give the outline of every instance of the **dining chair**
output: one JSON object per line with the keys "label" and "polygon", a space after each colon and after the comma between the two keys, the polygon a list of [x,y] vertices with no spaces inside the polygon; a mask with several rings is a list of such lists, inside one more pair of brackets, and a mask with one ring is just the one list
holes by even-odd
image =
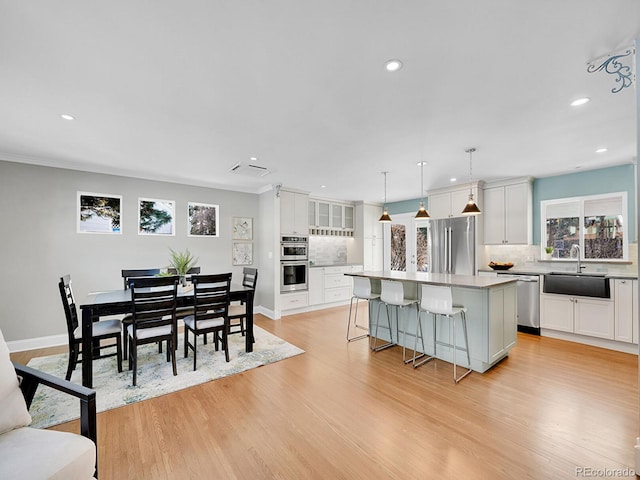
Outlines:
{"label": "dining chair", "polygon": [[153,268],[151,269],[122,269],[121,274],[123,278],[124,288],[126,291],[129,287],[129,279],[135,277],[151,277],[156,276],[160,274],[160,268]]}
{"label": "dining chair", "polygon": [[[193,314],[193,306],[185,306],[183,307],[178,307],[176,311],[176,315],[178,319],[183,319],[187,316]],[[191,268],[187,272],[186,277],[186,281],[191,281],[191,276],[195,274],[200,274],[202,267],[196,266]],[[177,275],[177,269],[169,267],[167,272],[172,275]]]}
{"label": "dining chair", "polygon": [[176,314],[177,290],[179,280],[178,276],[166,276],[164,277],[135,277],[129,279],[129,287],[131,291],[132,305],[132,324],[127,326],[127,336],[130,347],[129,362],[129,369],[133,371],[133,386],[136,386],[138,361],[137,360],[138,345],[167,341],[167,362],[172,361],[173,375],[177,375],[174,340],[176,336],[177,328]]}
{"label": "dining chair", "polygon": [[[237,304],[233,304],[229,306],[229,313],[230,327],[229,334],[241,333],[242,336],[245,336],[245,328],[244,323],[247,317],[246,306],[243,301]],[[244,267],[243,270],[243,276],[242,285],[255,290],[258,276],[258,270],[255,268]],[[232,327],[237,327],[241,327],[237,330],[231,330]]]}
{"label": "dining chair", "polygon": [[[194,314],[184,318],[184,357],[187,358],[189,347],[193,352],[193,369],[196,370],[197,358],[197,339],[199,335],[204,335],[204,343],[208,333],[213,333],[216,352],[220,341],[225,354],[225,360],[229,362],[228,338],[229,322],[228,312],[232,273],[203,275],[193,275],[192,280],[194,287]],[[193,343],[189,343],[189,332],[193,333]]]}
{"label": "dining chair", "polygon": [[[129,279],[136,277],[153,277],[160,274],[160,268],[153,268],[151,269],[122,269],[121,273],[124,283],[124,288],[126,291],[129,287]],[[130,313],[122,318],[123,330],[123,357],[126,361],[128,357],[128,339],[126,331],[128,326],[132,324],[132,317]],[[159,352],[162,353],[162,345],[160,342],[159,348]]]}
{"label": "dining chair", "polygon": [[[65,379],[69,381],[76,365],[82,361],[80,357],[82,340],[82,329],[80,324],[72,288],[70,274],[60,277],[59,289],[65,313],[67,328],[69,348],[69,361]],[[122,372],[122,324],[120,320],[114,319],[94,322],[92,327],[93,329],[94,348],[98,350],[98,355],[94,354],[93,359],[117,356],[118,372]],[[115,339],[116,352],[105,354],[101,353],[103,349],[113,348],[114,344],[100,345],[101,340]]]}

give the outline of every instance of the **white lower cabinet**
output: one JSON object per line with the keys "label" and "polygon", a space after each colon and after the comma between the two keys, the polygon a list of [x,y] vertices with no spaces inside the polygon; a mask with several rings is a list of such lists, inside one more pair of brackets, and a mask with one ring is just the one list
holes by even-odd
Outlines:
{"label": "white lower cabinet", "polygon": [[638,343],[638,319],[637,296],[638,281],[629,279],[615,279],[614,284],[615,314],[615,340],[630,343]]}
{"label": "white lower cabinet", "polygon": [[309,298],[309,306],[318,305],[324,303],[324,268],[320,267],[309,268],[308,288]]}
{"label": "white lower cabinet", "polygon": [[585,335],[614,340],[614,302],[611,300],[602,300],[590,298],[578,297],[574,299],[574,311],[575,333]]}
{"label": "white lower cabinet", "polygon": [[280,304],[281,310],[288,310],[302,308],[308,306],[308,292],[303,292],[285,293],[280,295]]}
{"label": "white lower cabinet", "polygon": [[342,302],[350,300],[353,293],[353,282],[352,277],[345,275],[345,273],[354,273],[363,271],[363,265],[349,265],[345,266],[313,267],[309,269],[309,296],[308,305],[312,306]]}
{"label": "white lower cabinet", "polygon": [[542,294],[540,300],[541,314],[540,323],[543,328],[609,339],[614,339],[614,304],[612,300],[549,294]]}
{"label": "white lower cabinet", "polygon": [[324,267],[324,302],[329,303],[338,302],[351,299],[352,294],[352,288],[353,282],[351,277],[344,274],[347,273],[352,273],[354,266],[338,266],[334,267]]}
{"label": "white lower cabinet", "polygon": [[639,330],[640,330],[638,322],[638,299],[639,301],[638,292],[638,280],[633,280],[632,283],[632,311],[632,343],[637,344],[639,343]]}
{"label": "white lower cabinet", "polygon": [[574,333],[574,312],[573,299],[559,295],[541,295],[540,300],[540,324],[541,328],[545,328]]}

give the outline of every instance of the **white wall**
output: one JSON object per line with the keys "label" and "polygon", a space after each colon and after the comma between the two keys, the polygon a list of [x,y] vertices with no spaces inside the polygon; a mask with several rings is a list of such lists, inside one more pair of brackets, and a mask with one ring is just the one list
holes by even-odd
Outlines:
{"label": "white wall", "polygon": [[[260,219],[257,214],[259,201],[258,195],[161,182],[0,161],[0,264],[4,273],[0,293],[0,326],[7,341],[12,341],[66,334],[66,325],[57,284],[61,275],[71,274],[77,303],[81,303],[87,292],[122,288],[121,268],[165,268],[169,260],[169,247],[179,251],[188,248],[197,257],[203,273],[233,272],[234,281],[241,281],[242,267],[231,266],[231,222],[233,216],[254,217],[254,265],[260,264]],[[123,195],[122,235],[76,234],[77,191]],[[176,201],[176,233],[175,237],[141,236],[137,234],[137,203],[140,196]],[[220,237],[187,237],[187,205],[188,201],[220,205]],[[258,292],[264,277],[259,275]]]}

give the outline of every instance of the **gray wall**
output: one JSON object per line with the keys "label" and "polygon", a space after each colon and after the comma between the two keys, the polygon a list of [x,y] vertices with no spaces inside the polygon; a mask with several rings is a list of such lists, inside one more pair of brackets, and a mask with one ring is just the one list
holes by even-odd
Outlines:
{"label": "gray wall", "polygon": [[[254,217],[254,266],[260,262],[260,220],[257,215],[259,202],[258,195],[161,182],[0,161],[0,236],[2,244],[0,260],[3,270],[2,287],[0,291],[0,326],[7,341],[30,339],[66,333],[66,326],[57,284],[60,276],[67,273],[71,274],[78,304],[91,291],[122,288],[121,268],[166,267],[169,261],[169,247],[179,251],[188,248],[197,257],[203,273],[233,272],[234,281],[241,281],[242,267],[231,267],[231,222],[233,216]],[[114,235],[76,233],[77,191],[123,195],[122,234]],[[176,201],[176,233],[174,237],[137,235],[137,203],[140,196]],[[187,205],[189,201],[220,205],[220,237],[187,237]]]}

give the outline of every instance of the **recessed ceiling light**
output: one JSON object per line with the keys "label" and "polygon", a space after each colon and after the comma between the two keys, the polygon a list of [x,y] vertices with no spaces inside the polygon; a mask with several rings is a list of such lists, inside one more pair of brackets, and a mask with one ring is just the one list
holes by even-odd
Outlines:
{"label": "recessed ceiling light", "polygon": [[580,106],[585,104],[589,102],[590,100],[591,99],[587,97],[583,97],[575,100],[570,103],[571,106]]}
{"label": "recessed ceiling light", "polygon": [[326,188],[326,185],[322,185],[319,187],[323,188]]}
{"label": "recessed ceiling light", "polygon": [[66,120],[73,120],[75,119],[72,115],[66,114],[61,114],[60,117]]}
{"label": "recessed ceiling light", "polygon": [[402,67],[402,63],[400,60],[392,59],[394,60],[390,60],[385,63],[385,69],[390,72],[394,72],[400,70]]}
{"label": "recessed ceiling light", "polygon": [[596,150],[596,153],[603,153],[608,151],[608,148],[600,148]]}
{"label": "recessed ceiling light", "polygon": [[450,177],[450,182],[454,182],[457,181],[457,178],[453,177],[451,179]]}
{"label": "recessed ceiling light", "polygon": [[257,161],[258,159],[257,157],[253,156],[249,158],[251,159],[249,160],[253,161]]}

